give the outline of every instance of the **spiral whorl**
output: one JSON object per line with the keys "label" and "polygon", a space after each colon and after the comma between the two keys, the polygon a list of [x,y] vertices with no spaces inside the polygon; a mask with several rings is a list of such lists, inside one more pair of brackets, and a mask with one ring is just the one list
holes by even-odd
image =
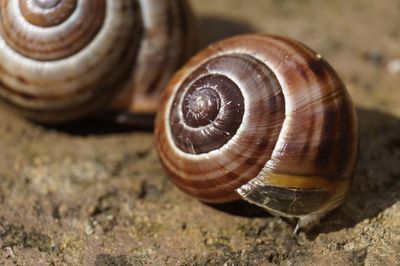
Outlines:
{"label": "spiral whorl", "polygon": [[87,1],[79,0],[62,0],[58,1],[50,0],[24,0],[14,1],[0,0],[0,94],[8,102],[17,107],[27,116],[39,121],[48,123],[68,121],[88,114],[100,108],[119,92],[129,76],[137,55],[142,28],[142,21],[140,7],[138,1],[112,0],[114,1],[100,0]]}
{"label": "spiral whorl", "polygon": [[0,28],[0,32],[7,44],[20,54],[33,59],[45,61],[46,60],[58,60],[73,55],[89,44],[100,30],[105,20],[106,4],[106,0],[81,1],[75,0],[43,1],[34,1],[28,0],[10,1],[2,0],[0,4],[1,19]]}
{"label": "spiral whorl", "polygon": [[[269,158],[279,133],[284,115],[284,99],[278,82],[275,76],[269,68],[251,56],[245,54],[233,52],[217,56],[201,63],[188,77],[175,87],[174,97],[167,103],[165,117],[159,116],[159,123],[166,123],[165,127],[166,132],[157,130],[159,148],[162,160],[178,185],[203,200],[216,202],[231,200],[237,196],[233,189],[248,181],[248,176],[255,176],[262,168],[265,162]],[[200,126],[193,126],[193,122],[188,122],[189,108],[184,104],[196,89],[219,100],[219,108],[207,108],[215,118]],[[212,102],[218,105],[218,100]],[[218,114],[213,113],[218,109]]]}

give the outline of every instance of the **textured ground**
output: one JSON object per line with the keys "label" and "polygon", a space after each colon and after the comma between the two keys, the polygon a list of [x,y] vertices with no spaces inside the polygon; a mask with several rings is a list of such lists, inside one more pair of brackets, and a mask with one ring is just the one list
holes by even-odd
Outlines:
{"label": "textured ground", "polygon": [[400,74],[387,66],[400,59],[400,2],[395,0],[310,1],[270,0],[191,0],[203,28],[204,43],[237,33],[259,31],[287,35],[300,40],[321,53],[338,71],[344,80],[357,106],[361,133],[360,157],[352,191],[345,204],[326,217],[321,225],[308,234],[302,232],[297,236],[292,235],[293,227],[287,221],[272,217],[261,210],[241,202],[216,206],[206,205],[182,193],[168,181],[157,159],[151,133],[89,121],[57,129],[40,127],[0,108],[0,265],[248,265],[400,265],[400,89]]}

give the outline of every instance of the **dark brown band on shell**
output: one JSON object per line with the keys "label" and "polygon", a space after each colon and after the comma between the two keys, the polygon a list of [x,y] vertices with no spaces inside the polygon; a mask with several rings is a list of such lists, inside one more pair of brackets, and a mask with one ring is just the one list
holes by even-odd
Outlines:
{"label": "dark brown band on shell", "polygon": [[[275,40],[266,43],[266,45],[278,47],[283,41],[299,59],[294,61],[290,64],[280,64],[281,70],[289,84],[289,95],[285,97],[292,102],[292,109],[290,113],[290,120],[286,120],[288,131],[283,133],[285,145],[275,149],[274,154],[267,165],[274,173],[291,175],[318,176],[332,180],[345,180],[351,178],[352,172],[348,169],[354,169],[357,150],[357,126],[354,108],[345,86],[336,72],[324,59],[319,57],[315,52],[297,41],[289,41],[285,38],[275,37]],[[305,130],[309,135],[299,142],[299,136],[304,136]]]}
{"label": "dark brown band on shell", "polygon": [[[100,30],[105,19],[106,13],[106,0],[101,0],[81,1],[79,11],[79,15],[75,17],[74,23],[69,23],[63,31],[59,31],[55,34],[32,32],[30,28],[25,26],[15,19],[13,13],[10,12],[10,6],[13,2],[6,0],[0,0],[0,33],[9,46],[19,53],[30,58],[43,61],[56,60],[62,59],[75,54],[89,44]],[[39,27],[47,28],[56,26],[66,21],[77,9],[75,1],[65,0],[54,8],[41,14],[29,9],[28,1],[20,1],[21,12],[28,23],[34,24]]]}
{"label": "dark brown band on shell", "polygon": [[37,26],[42,27],[50,27],[58,25],[62,23],[71,16],[72,13],[74,12],[77,5],[77,0],[37,0],[33,1],[31,0],[19,0],[19,4],[23,17],[30,23]]}

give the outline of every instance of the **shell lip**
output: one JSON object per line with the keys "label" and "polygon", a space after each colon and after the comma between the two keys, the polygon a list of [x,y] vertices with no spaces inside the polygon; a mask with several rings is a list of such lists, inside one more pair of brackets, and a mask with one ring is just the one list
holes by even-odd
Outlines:
{"label": "shell lip", "polygon": [[[337,182],[337,187],[332,190],[323,187],[317,184],[313,187],[290,187],[278,186],[268,183],[263,175],[259,175],[245,184],[234,190],[240,195],[240,197],[248,202],[256,205],[266,210],[274,215],[286,217],[295,217],[299,218],[311,215],[323,214],[326,213],[342,204],[349,188],[349,181]],[[281,196],[277,197],[273,195],[280,191]],[[283,200],[282,195],[286,196]]]}

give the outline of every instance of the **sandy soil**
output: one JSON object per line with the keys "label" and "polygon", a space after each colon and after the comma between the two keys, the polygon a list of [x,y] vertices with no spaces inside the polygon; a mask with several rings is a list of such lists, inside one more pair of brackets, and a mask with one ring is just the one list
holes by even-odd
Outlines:
{"label": "sandy soil", "polygon": [[242,202],[213,206],[204,204],[182,193],[169,182],[157,159],[151,132],[90,120],[57,128],[43,127],[25,120],[0,106],[0,265],[269,265],[273,264],[298,265],[400,265],[400,89],[400,74],[388,68],[388,64],[400,59],[400,2],[395,0],[307,1],[277,0],[191,0],[203,31],[202,45],[235,34],[258,31],[286,35],[302,41],[322,54],[337,70],[345,82],[357,106],[361,136],[359,163],[350,195],[343,206],[329,214],[318,227],[308,233],[292,234],[293,226],[287,221],[270,216],[262,210]]}

